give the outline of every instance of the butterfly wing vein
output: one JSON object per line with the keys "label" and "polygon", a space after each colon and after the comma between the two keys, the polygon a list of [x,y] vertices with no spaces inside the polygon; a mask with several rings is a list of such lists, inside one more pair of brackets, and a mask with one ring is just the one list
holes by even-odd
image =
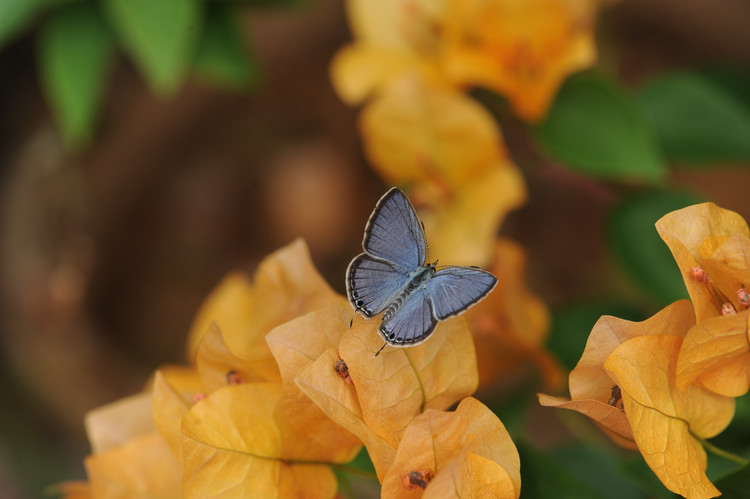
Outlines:
{"label": "butterfly wing vein", "polygon": [[482,270],[469,267],[450,267],[436,273],[427,283],[427,289],[436,317],[441,320],[457,315],[485,297],[495,286],[498,280],[490,273]]}

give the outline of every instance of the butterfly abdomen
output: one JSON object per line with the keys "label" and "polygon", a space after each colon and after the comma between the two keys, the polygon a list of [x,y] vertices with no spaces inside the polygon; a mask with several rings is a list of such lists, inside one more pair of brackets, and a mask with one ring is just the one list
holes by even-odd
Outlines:
{"label": "butterfly abdomen", "polygon": [[384,323],[394,316],[411,295],[422,286],[427,279],[429,279],[434,271],[434,267],[430,265],[426,265],[419,268],[414,274],[407,284],[392,301],[386,309],[381,321]]}

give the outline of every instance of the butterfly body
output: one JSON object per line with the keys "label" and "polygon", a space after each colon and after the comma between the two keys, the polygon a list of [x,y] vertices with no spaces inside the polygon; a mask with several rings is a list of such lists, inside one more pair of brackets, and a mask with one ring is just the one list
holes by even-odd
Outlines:
{"label": "butterfly body", "polygon": [[427,264],[420,267],[409,275],[410,279],[406,285],[390,304],[383,315],[382,322],[387,322],[390,318],[394,316],[402,306],[413,294],[419,290],[426,290],[427,286],[426,282],[435,272],[435,266],[431,264]]}
{"label": "butterfly body", "polygon": [[377,204],[366,226],[363,244],[365,252],[354,258],[347,269],[347,294],[356,312],[368,318],[383,313],[379,333],[387,344],[401,347],[415,345],[426,340],[440,321],[459,314],[485,297],[496,286],[497,280],[491,273],[472,267],[448,267],[437,271],[435,263],[428,262],[426,241],[422,227],[410,202],[399,189],[393,188],[384,195]]}

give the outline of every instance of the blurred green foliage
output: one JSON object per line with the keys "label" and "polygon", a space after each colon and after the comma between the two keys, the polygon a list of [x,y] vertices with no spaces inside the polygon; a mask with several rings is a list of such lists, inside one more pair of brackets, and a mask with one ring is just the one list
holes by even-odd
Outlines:
{"label": "blurred green foliage", "polygon": [[256,62],[252,59],[247,48],[243,47],[242,34],[238,21],[231,6],[218,5],[207,13],[205,20],[203,36],[198,42],[194,63],[194,67],[199,76],[207,81],[224,88],[240,90],[253,87],[258,81],[260,76],[260,69]]}
{"label": "blurred green foliage", "polygon": [[197,0],[162,0],[156,3],[149,0],[106,0],[103,4],[106,15],[123,48],[134,61],[148,81],[152,89],[159,94],[167,95],[175,91],[180,81],[187,70],[200,33],[203,27],[203,5]]}
{"label": "blurred green foliage", "polygon": [[625,197],[613,208],[608,221],[609,243],[616,258],[631,280],[658,301],[659,306],[663,307],[677,300],[688,297],[680,271],[671,253],[656,231],[655,224],[657,220],[668,213],[702,201],[697,195],[688,192],[672,190],[652,190]]}
{"label": "blurred green foliage", "polygon": [[232,91],[252,89],[259,80],[260,70],[243,35],[247,31],[240,28],[240,14],[244,8],[299,5],[301,0],[137,0],[7,0],[0,3],[0,50],[28,29],[37,28],[38,64],[43,89],[67,144],[74,148],[84,147],[91,139],[95,129],[98,105],[106,88],[107,76],[118,50],[126,54],[134,63],[153,92],[162,97],[169,97],[178,90],[182,81],[193,72],[210,84]]}
{"label": "blurred green foliage", "polygon": [[615,82],[595,73],[584,73],[572,77],[564,84],[550,110],[546,120],[537,128],[537,136],[544,149],[552,156],[573,170],[595,178],[644,183],[657,183],[663,180],[666,173],[652,128],[634,98],[623,91]]}
{"label": "blurred green foliage", "polygon": [[93,5],[86,3],[78,3],[60,9],[55,16],[50,17],[41,29],[39,44],[39,56],[40,76],[45,90],[67,140],[71,142],[89,139],[93,129],[97,104],[101,96],[108,67],[114,54],[114,46],[109,31]]}
{"label": "blurred green foliage", "polygon": [[564,305],[552,311],[552,326],[547,346],[555,353],[557,357],[568,370],[572,370],[580,358],[591,330],[598,319],[605,314],[633,321],[644,320],[647,315],[636,306],[625,301],[597,301],[592,299],[580,303]]}
{"label": "blurred green foliage", "polygon": [[660,144],[666,157],[677,163],[708,165],[719,162],[750,161],[750,109],[739,99],[709,79],[698,74],[685,72],[664,75],[653,79],[639,91],[638,99],[657,132]]}

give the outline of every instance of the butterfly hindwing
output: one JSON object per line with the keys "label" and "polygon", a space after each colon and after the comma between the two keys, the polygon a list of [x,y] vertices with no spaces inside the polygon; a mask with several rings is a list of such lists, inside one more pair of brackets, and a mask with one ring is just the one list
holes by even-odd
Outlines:
{"label": "butterfly hindwing", "polygon": [[424,264],[426,257],[426,244],[423,231],[414,209],[409,200],[398,188],[392,188],[378,202],[366,226],[363,244],[365,252],[376,258],[393,263],[408,271]]}
{"label": "butterfly hindwing", "polygon": [[435,314],[440,321],[462,312],[478,301],[482,299],[495,287],[497,280],[494,275],[483,270],[471,267],[461,267],[457,266],[443,269],[435,273],[427,282],[427,292],[432,303]]}
{"label": "butterfly hindwing", "polygon": [[359,311],[368,318],[378,314],[384,310],[408,281],[409,277],[403,269],[390,263],[373,258],[367,254],[363,253],[354,258],[347,269],[346,278],[347,294],[350,301],[358,312]]}
{"label": "butterfly hindwing", "polygon": [[397,312],[388,320],[381,324],[379,331],[387,343],[397,346],[408,346],[420,343],[429,337],[434,330],[438,322],[434,315],[426,292],[420,289],[413,293]]}

